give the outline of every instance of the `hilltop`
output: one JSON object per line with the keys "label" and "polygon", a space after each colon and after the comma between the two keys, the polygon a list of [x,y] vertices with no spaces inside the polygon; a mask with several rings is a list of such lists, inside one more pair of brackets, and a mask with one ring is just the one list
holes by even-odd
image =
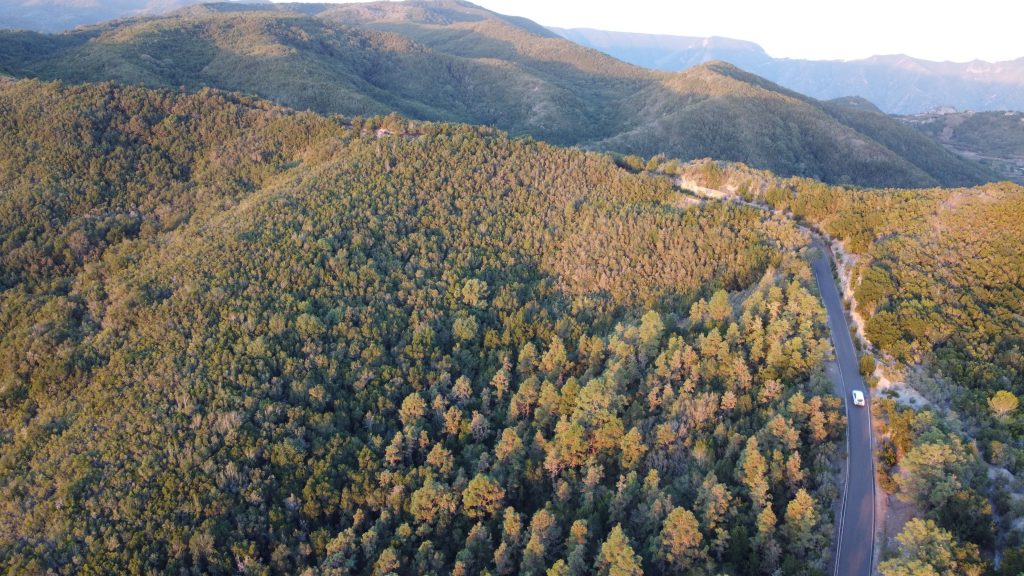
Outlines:
{"label": "hilltop", "polygon": [[960,158],[907,126],[867,109],[854,113],[801,95],[725,64],[711,63],[677,74],[645,70],[563,39],[528,20],[503,16],[462,1],[343,4],[300,4],[257,6],[218,4],[192,7],[167,16],[116,22],[55,36],[27,33],[0,33],[0,70],[13,75],[77,82],[106,80],[157,87],[216,87],[261,96],[297,108],[352,116],[396,112],[412,118],[484,124],[558,144],[647,156],[661,154],[686,160],[709,156],[746,163],[780,173],[861,185],[935,186],[972,184],[996,178],[985,167]]}

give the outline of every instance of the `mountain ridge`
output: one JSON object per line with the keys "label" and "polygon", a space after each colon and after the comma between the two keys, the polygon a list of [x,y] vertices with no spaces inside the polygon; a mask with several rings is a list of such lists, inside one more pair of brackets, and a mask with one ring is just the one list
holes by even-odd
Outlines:
{"label": "mountain ridge", "polygon": [[968,62],[930,61],[905,55],[877,55],[855,60],[812,60],[772,57],[757,43],[741,40],[618,32],[579,28],[550,28],[569,39],[641,66],[670,71],[678,71],[709,60],[724,60],[804,94],[823,100],[852,96],[864,97],[888,113],[907,114],[922,112],[941,106],[978,110],[1024,109],[1024,57],[1000,62],[976,60]]}
{"label": "mountain ridge", "polygon": [[[588,28],[546,28],[523,17],[500,15],[508,22],[527,27],[537,35],[554,34],[603,51],[628,62],[655,69],[677,71],[711,60],[725,60],[800,92],[824,100],[848,96],[862,96],[874,102],[888,113],[911,114],[949,105],[959,108],[982,111],[1024,108],[1020,87],[1024,84],[1024,57],[1001,62],[989,62],[977,59],[969,62],[929,61],[902,54],[876,55],[854,60],[811,60],[792,58],[773,58],[754,42],[723,37],[692,37],[607,31]],[[18,9],[0,15],[0,27],[50,32],[58,32],[114,19],[161,14],[186,6],[202,4],[202,0],[118,0],[114,3],[72,2],[65,0],[11,0],[20,3]],[[258,4],[311,14],[328,12],[330,4],[275,3],[265,0],[251,0],[240,5]]]}
{"label": "mountain ridge", "polygon": [[[8,0],[11,9],[0,11],[0,28],[31,30],[43,32],[59,32],[82,26],[88,26],[111,20],[131,17],[162,14],[191,5],[201,3],[206,0],[103,0],[99,3],[95,0]],[[270,3],[272,0],[243,0],[248,4]],[[232,2],[239,0],[221,0]]]}
{"label": "mountain ridge", "polygon": [[830,106],[733,67],[713,63],[679,74],[646,70],[561,38],[526,20],[506,17],[468,3],[448,0],[439,2],[273,5],[246,6],[226,3],[190,7],[168,15],[119,21],[57,35],[0,32],[0,71],[16,75],[71,82],[113,81],[157,87],[221,88],[269,98],[290,107],[351,116],[395,112],[416,119],[492,125],[516,135],[530,135],[553,143],[649,157],[660,154],[685,160],[708,157],[744,162],[780,173],[851,184],[911,186],[966,185],[995,178],[985,167],[961,159],[916,131],[882,115],[838,113]]}

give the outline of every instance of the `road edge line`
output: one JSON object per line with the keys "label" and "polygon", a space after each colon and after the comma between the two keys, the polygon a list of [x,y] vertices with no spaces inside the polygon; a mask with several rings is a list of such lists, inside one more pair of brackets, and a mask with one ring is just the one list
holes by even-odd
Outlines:
{"label": "road edge line", "polygon": [[[827,324],[829,325],[829,335],[836,361],[842,389],[842,396],[845,414],[847,419],[847,427],[845,436],[846,454],[846,465],[844,471],[844,483],[842,503],[838,520],[838,530],[836,534],[836,552],[834,561],[833,576],[838,576],[842,547],[842,538],[844,527],[848,497],[850,466],[850,458],[849,407],[847,399],[848,391],[839,361],[837,345],[835,341],[835,330],[825,307]],[[822,282],[819,273],[815,271],[815,277],[824,308],[824,300]],[[823,257],[827,260],[830,275],[831,273],[831,258],[824,252],[828,248],[819,244],[818,249],[823,251]]]}

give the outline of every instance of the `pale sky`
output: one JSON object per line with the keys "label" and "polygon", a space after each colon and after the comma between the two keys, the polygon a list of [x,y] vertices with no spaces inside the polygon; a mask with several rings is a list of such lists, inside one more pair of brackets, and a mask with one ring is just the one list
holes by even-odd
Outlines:
{"label": "pale sky", "polygon": [[721,36],[757,42],[772,56],[811,59],[854,59],[886,54],[905,54],[929,60],[969,61],[974,59],[1001,61],[1024,57],[1024,3],[1020,0],[973,0],[969,2],[906,0],[852,0],[844,2],[829,0],[632,0],[616,1],[590,0],[473,0],[477,4],[499,13],[527,17],[543,25],[567,28],[577,27],[686,36]]}

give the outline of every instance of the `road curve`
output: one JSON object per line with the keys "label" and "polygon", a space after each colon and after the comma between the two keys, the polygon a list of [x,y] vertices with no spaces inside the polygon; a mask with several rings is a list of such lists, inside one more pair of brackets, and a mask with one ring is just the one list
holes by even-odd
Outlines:
{"label": "road curve", "polygon": [[[858,358],[851,336],[839,290],[832,272],[831,252],[821,238],[811,231],[800,226],[814,238],[814,245],[819,251],[811,263],[823,304],[826,310],[831,338],[836,355],[841,384],[841,392],[847,412],[847,472],[837,525],[837,545],[832,576],[871,576],[873,566],[875,534],[875,477],[870,409],[871,403],[870,394],[860,374]],[[677,176],[672,182],[678,187],[692,191],[699,196],[721,201],[728,201],[775,213],[768,207],[742,200],[733,193],[707,188]],[[860,390],[865,394],[866,407],[853,406],[851,394],[852,390]]]}
{"label": "road curve", "polygon": [[[858,357],[852,340],[839,291],[832,273],[829,249],[818,239],[814,244],[822,252],[812,260],[812,267],[827,314],[829,327],[837,359],[848,423],[847,440],[847,475],[840,515],[837,521],[838,539],[833,576],[870,576],[872,567],[875,527],[875,479],[870,411],[870,394],[859,372]],[[864,391],[867,406],[861,407],[852,405],[851,390]]]}

